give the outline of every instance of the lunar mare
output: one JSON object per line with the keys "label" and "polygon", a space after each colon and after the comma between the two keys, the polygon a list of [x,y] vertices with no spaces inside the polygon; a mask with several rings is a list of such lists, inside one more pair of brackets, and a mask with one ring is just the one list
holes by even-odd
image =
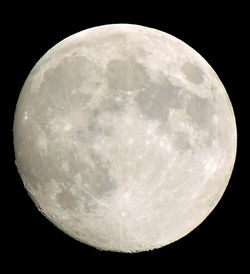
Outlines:
{"label": "lunar mare", "polygon": [[205,219],[217,204],[226,188],[233,168],[236,152],[236,128],[233,110],[224,86],[212,68],[197,52],[180,40],[164,32],[142,26],[125,24],[115,24],[91,28],[66,38],[51,49],[38,61],[26,80],[17,103],[14,124],[14,144],[17,167],[26,189],[41,212],[60,229],[77,240],[103,250],[126,252],[138,252],[161,247],[177,240],[189,233]]}

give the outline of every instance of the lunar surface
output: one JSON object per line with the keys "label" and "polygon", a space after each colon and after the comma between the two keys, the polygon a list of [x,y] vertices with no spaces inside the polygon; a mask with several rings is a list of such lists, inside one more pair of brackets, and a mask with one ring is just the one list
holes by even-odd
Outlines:
{"label": "lunar surface", "polygon": [[234,114],[229,98],[223,85],[212,68],[196,51],[180,40],[164,32],[143,26],[124,24],[115,24],[97,27],[85,30],[67,38],[56,45],[41,58],[30,73],[23,87],[17,104],[14,123],[14,143],[17,167],[26,189],[40,211],[60,229],[75,239],[102,250],[125,252],[139,252],[161,247],[180,239],[200,224],[214,208],[220,199],[229,181],[235,160],[237,134]]}

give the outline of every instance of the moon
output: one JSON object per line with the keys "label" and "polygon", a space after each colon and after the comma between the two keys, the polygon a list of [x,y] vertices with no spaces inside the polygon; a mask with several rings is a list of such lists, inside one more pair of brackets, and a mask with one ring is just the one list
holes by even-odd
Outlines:
{"label": "moon", "polygon": [[198,226],[210,213],[215,207],[225,191],[231,175],[236,155],[237,132],[233,108],[224,86],[211,66],[192,48],[180,40],[169,34],[152,28],[129,24],[113,24],[91,28],[72,35],[51,48],[36,64],[25,81],[18,100],[14,120],[14,142],[16,165],[25,187],[37,207],[53,224],[76,240],[102,250],[121,252],[140,252],[162,247],[182,238]]}

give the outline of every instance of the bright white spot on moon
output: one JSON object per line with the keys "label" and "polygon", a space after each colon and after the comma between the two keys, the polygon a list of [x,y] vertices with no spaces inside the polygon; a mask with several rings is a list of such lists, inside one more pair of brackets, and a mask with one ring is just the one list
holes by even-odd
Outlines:
{"label": "bright white spot on moon", "polygon": [[65,123],[64,129],[65,131],[69,131],[72,127],[71,124],[67,123],[66,125]]}
{"label": "bright white spot on moon", "polygon": [[205,219],[217,204],[226,188],[233,168],[236,152],[236,128],[233,110],[225,89],[215,72],[199,54],[183,42],[168,34],[154,29],[135,25],[118,24],[92,28],[78,33],[65,39],[46,53],[35,66],[28,77],[21,92],[16,109],[14,125],[14,141],[17,166],[25,187],[41,211],[60,229],[77,240],[103,250],[130,252],[138,252],[161,247],[177,240],[189,233]]}

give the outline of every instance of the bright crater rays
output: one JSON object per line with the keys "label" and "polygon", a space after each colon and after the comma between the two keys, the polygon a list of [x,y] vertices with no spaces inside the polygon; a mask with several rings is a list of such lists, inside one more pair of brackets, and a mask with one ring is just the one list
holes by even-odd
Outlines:
{"label": "bright crater rays", "polygon": [[36,204],[49,220],[66,233],[82,242],[103,250],[130,252],[138,252],[161,247],[177,240],[189,233],[204,220],[217,204],[227,186],[233,167],[236,151],[236,128],[233,110],[225,89],[215,72],[201,56],[186,44],[169,34],[153,29],[136,25],[118,24],[93,28],[80,32],[65,39],[46,53],[35,66],[28,77],[21,92],[16,109],[14,127],[14,139],[16,163],[25,187]]}

